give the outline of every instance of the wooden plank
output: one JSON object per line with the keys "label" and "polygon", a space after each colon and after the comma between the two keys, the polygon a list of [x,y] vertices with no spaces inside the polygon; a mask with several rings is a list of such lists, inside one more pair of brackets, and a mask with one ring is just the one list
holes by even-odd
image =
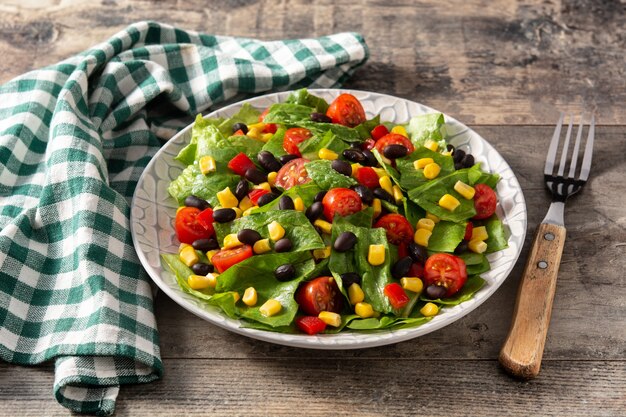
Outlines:
{"label": "wooden plank", "polygon": [[[435,357],[425,360],[391,358],[384,360],[354,358],[330,359],[318,356],[299,360],[250,358],[241,360],[165,360],[165,379],[149,384],[122,387],[118,400],[116,416],[186,415],[306,416],[369,416],[390,415],[399,416],[432,415],[460,416],[475,415],[501,417],[505,409],[508,416],[542,415],[547,416],[565,415],[575,417],[622,415],[626,405],[626,362],[596,361],[569,362],[546,361],[538,379],[530,382],[519,382],[502,373],[495,361],[443,361]],[[0,363],[0,415],[46,416],[67,415],[66,411],[56,403],[52,394],[53,368],[22,368]]]}
{"label": "wooden plank", "polygon": [[4,82],[27,70],[54,63],[104,40],[133,21],[156,20],[203,32],[271,39],[315,36],[342,31],[361,31],[370,46],[371,60],[347,83],[346,87],[383,92],[419,101],[444,111],[464,121],[476,124],[550,124],[555,120],[556,108],[576,111],[583,105],[596,110],[600,122],[606,124],[626,124],[625,54],[626,3],[578,1],[575,7],[564,1],[527,0],[523,2],[460,0],[449,2],[373,1],[363,0],[340,5],[330,1],[313,2],[273,0],[262,2],[221,1],[162,2],[127,0],[95,2],[88,0],[49,0],[44,2],[10,2],[0,6],[0,50],[4,58],[0,64],[0,81]]}

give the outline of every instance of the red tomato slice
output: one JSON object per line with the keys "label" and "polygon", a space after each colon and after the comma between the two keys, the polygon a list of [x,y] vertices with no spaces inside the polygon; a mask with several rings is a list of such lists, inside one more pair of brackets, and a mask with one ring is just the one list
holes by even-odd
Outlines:
{"label": "red tomato slice", "polygon": [[245,135],[241,129],[237,130],[237,131],[233,133],[233,136],[243,136]]}
{"label": "red tomato slice", "polygon": [[477,219],[485,219],[493,215],[496,211],[497,199],[495,192],[492,188],[485,184],[477,184],[473,186],[475,190],[474,201],[474,206],[476,210],[477,214],[472,218]]}
{"label": "red tomato slice", "polygon": [[213,216],[213,208],[207,208],[199,213],[196,218],[197,222],[207,230],[212,237],[214,235]]}
{"label": "red tomato slice", "polygon": [[[271,133],[273,134],[276,133],[277,129],[278,126],[275,124],[269,123],[264,126],[262,133]],[[269,107],[263,111],[259,117],[259,122],[263,122],[265,117],[265,116],[269,113],[270,109]]]}
{"label": "red tomato slice", "polygon": [[239,247],[231,249],[223,249],[214,254],[211,259],[211,263],[215,266],[219,273],[222,273],[232,266],[244,260],[253,256],[252,246],[248,245],[244,245]]}
{"label": "red tomato slice", "polygon": [[376,141],[388,134],[389,134],[389,131],[385,125],[377,125],[370,133],[372,138]]}
{"label": "red tomato slice", "polygon": [[177,211],[175,222],[175,228],[178,239],[181,243],[191,244],[198,239],[211,237],[212,234],[197,221],[197,217],[200,212],[199,208],[191,207],[185,207]]}
{"label": "red tomato slice", "polygon": [[328,221],[332,221],[333,217],[337,214],[344,216],[356,213],[362,209],[362,202],[360,196],[353,190],[345,188],[334,188],[327,192],[322,201],[324,214]]}
{"label": "red tomato slice", "polygon": [[270,194],[268,193],[270,192],[264,189],[254,189],[248,193],[248,196],[251,201],[256,206],[260,197],[266,194]]}
{"label": "red tomato slice", "polygon": [[296,185],[301,185],[307,183],[311,180],[304,166],[310,160],[303,158],[299,158],[288,162],[278,171],[275,183],[275,185],[286,190]]}
{"label": "red tomato slice", "polygon": [[339,313],[343,305],[343,297],[333,277],[323,276],[304,283],[296,292],[295,297],[296,301],[299,305],[301,310],[309,315],[316,316],[323,311],[327,311]]}
{"label": "red tomato slice", "polygon": [[314,335],[324,331],[326,328],[326,323],[318,317],[314,316],[302,316],[295,319],[295,323],[300,330],[310,335]]}
{"label": "red tomato slice", "polygon": [[423,278],[425,286],[434,284],[445,287],[447,290],[445,297],[449,297],[457,293],[464,285],[467,280],[467,276],[466,265],[462,259],[453,255],[442,253],[432,255],[428,258],[425,264]]}
{"label": "red tomato slice", "polygon": [[394,309],[399,309],[405,306],[409,302],[409,298],[403,288],[397,283],[391,283],[386,285],[384,289],[384,293],[388,298],[390,303]]}
{"label": "red tomato slice", "polygon": [[238,175],[244,175],[247,170],[255,167],[255,166],[251,159],[245,154],[242,151],[230,160],[227,166],[231,170]]}
{"label": "red tomato slice", "polygon": [[285,132],[283,142],[283,148],[287,153],[299,156],[302,156],[297,145],[304,141],[312,136],[312,133],[308,129],[302,128],[290,128]]}
{"label": "red tomato slice", "polygon": [[358,182],[367,187],[373,189],[379,187],[379,178],[373,168],[369,167],[362,167],[357,169],[355,176]]}
{"label": "red tomato slice", "polygon": [[366,150],[370,150],[374,148],[376,142],[374,139],[370,138],[367,138],[361,145],[361,149]]}
{"label": "red tomato slice", "polygon": [[466,227],[465,234],[463,239],[469,241],[471,238],[473,231],[473,226],[472,222],[468,222],[466,225]]}
{"label": "red tomato slice", "polygon": [[383,216],[377,220],[377,221],[374,225],[375,228],[381,227],[385,229],[388,241],[391,243],[398,245],[403,242],[407,244],[413,240],[414,231],[413,228],[407,219],[403,215],[392,213]]}
{"label": "red tomato slice", "polygon": [[402,242],[398,244],[398,259],[401,259],[407,256],[409,256],[408,247],[408,243],[406,242]]}
{"label": "red tomato slice", "polygon": [[341,94],[331,103],[326,113],[327,116],[335,123],[350,127],[354,127],[366,121],[365,112],[362,105],[356,97],[350,94]]}
{"label": "red tomato slice", "polygon": [[407,148],[409,154],[414,152],[415,148],[411,141],[402,135],[393,133],[389,133],[381,138],[376,142],[375,147],[381,155],[385,147],[389,145],[396,144],[401,145]]}

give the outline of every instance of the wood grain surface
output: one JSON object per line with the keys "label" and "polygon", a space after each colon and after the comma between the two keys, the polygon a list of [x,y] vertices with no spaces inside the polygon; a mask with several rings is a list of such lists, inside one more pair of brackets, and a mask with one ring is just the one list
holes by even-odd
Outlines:
{"label": "wood grain surface", "polygon": [[[346,2],[285,0],[147,1],[113,0],[5,0],[0,2],[0,83],[33,68],[51,64],[104,40],[133,21],[150,19],[205,32],[272,39],[313,36],[348,30],[363,32],[371,51],[371,58],[345,86],[397,95],[441,109],[474,128],[504,156],[520,181],[526,199],[530,232],[542,220],[550,202],[540,174],[558,109],[578,111],[583,104],[597,111],[596,150],[589,183],[565,207],[567,234],[540,377],[530,382],[518,382],[504,373],[495,360],[509,329],[519,281],[532,237],[529,232],[520,260],[501,288],[477,310],[451,325],[418,339],[384,347],[352,351],[319,351],[290,348],[253,340],[227,332],[192,315],[160,293],[155,301],[166,377],[160,382],[121,388],[116,415],[276,415],[343,416],[416,415],[621,416],[626,408],[626,154],[626,47],[626,4],[616,0],[433,1],[379,0]],[[68,415],[52,396],[53,365],[26,368],[0,363],[0,416]]]}

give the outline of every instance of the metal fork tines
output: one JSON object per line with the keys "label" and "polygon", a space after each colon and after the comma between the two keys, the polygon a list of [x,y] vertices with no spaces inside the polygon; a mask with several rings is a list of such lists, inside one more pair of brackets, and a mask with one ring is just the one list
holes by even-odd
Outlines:
{"label": "metal fork tines", "polygon": [[[549,147],[544,170],[545,183],[552,194],[552,203],[543,223],[563,225],[563,210],[566,199],[579,191],[587,181],[591,166],[593,150],[595,123],[594,115],[590,115],[587,137],[578,175],[576,175],[583,132],[585,125],[585,114],[581,115],[575,142],[571,155],[569,148],[575,118],[569,114],[569,122],[562,147],[560,160],[557,172],[554,174],[555,163],[559,147],[562,127],[565,116],[562,112],[557,124]],[[568,157],[570,161],[569,171],[565,174]]]}

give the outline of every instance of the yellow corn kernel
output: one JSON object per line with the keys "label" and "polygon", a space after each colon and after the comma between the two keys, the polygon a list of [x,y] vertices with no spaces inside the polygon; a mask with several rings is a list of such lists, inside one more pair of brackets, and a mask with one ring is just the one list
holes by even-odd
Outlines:
{"label": "yellow corn kernel", "polygon": [[438,164],[433,162],[429,164],[424,167],[423,172],[424,177],[428,179],[432,179],[436,178],[439,174],[441,170],[441,168]]}
{"label": "yellow corn kernel", "polygon": [[236,234],[229,234],[224,237],[223,247],[221,248],[226,249],[230,249],[241,246],[242,244],[238,239]]}
{"label": "yellow corn kernel", "polygon": [[193,274],[188,277],[187,282],[190,287],[195,290],[200,290],[205,289],[210,287],[215,288],[217,281],[217,274],[210,273],[205,276],[197,275]]}
{"label": "yellow corn kernel", "polygon": [[256,124],[248,127],[248,131],[246,135],[247,136],[255,139],[259,139],[262,133],[263,127],[258,126],[258,124]]}
{"label": "yellow corn kernel", "polygon": [[179,255],[183,249],[187,247],[188,247],[192,246],[186,243],[181,243],[179,246],[178,251]]}
{"label": "yellow corn kernel", "polygon": [[273,134],[271,133],[263,133],[259,138],[261,141],[266,143],[267,142],[273,137]]}
{"label": "yellow corn kernel", "polygon": [[271,250],[271,245],[270,247],[269,239],[261,239],[254,243],[253,248],[253,252],[256,254],[260,254],[268,252]]}
{"label": "yellow corn kernel", "polygon": [[202,173],[202,174],[206,175],[210,173],[211,172],[215,172],[216,170],[216,163],[215,159],[211,156],[203,156],[199,161],[199,166]]}
{"label": "yellow corn kernel", "polygon": [[253,306],[256,305],[258,299],[257,294],[257,292],[254,287],[250,287],[245,290],[242,300],[245,305],[249,306]]}
{"label": "yellow corn kernel", "polygon": [[404,200],[404,195],[403,197],[402,191],[398,185],[393,185],[392,189],[393,193],[392,194],[396,203],[399,204]]}
{"label": "yellow corn kernel", "polygon": [[323,311],[319,313],[318,318],[328,325],[335,327],[339,327],[340,326],[342,321],[340,315],[336,313],[327,311]]}
{"label": "yellow corn kernel", "polygon": [[223,190],[216,193],[217,197],[219,201],[221,207],[226,208],[232,208],[238,206],[239,202],[236,196],[232,192],[228,186]]}
{"label": "yellow corn kernel", "polygon": [[357,163],[353,163],[352,165],[351,163],[352,172],[352,176],[355,176],[358,169],[364,167],[361,164]]}
{"label": "yellow corn kernel", "polygon": [[247,125],[248,129],[257,129],[262,130],[265,128],[266,124],[263,122],[258,122],[256,123],[255,123]]}
{"label": "yellow corn kernel", "polygon": [[452,155],[452,151],[444,151],[446,152],[442,152],[442,155],[446,156],[450,156]]}
{"label": "yellow corn kernel", "polygon": [[420,310],[420,312],[423,316],[427,317],[431,317],[437,315],[439,311],[439,309],[437,305],[433,303],[429,302],[424,305]]}
{"label": "yellow corn kernel", "polygon": [[254,205],[249,198],[249,197],[245,196],[239,203],[239,208],[244,212],[250,208],[254,206]]}
{"label": "yellow corn kernel", "polygon": [[350,304],[355,305],[363,301],[365,297],[362,288],[356,283],[352,283],[348,289],[348,293]]}
{"label": "yellow corn kernel", "polygon": [[232,209],[234,210],[236,214],[236,218],[238,218],[242,217],[243,211],[238,207],[233,207]]}
{"label": "yellow corn kernel", "polygon": [[475,189],[471,186],[459,180],[459,181],[456,182],[454,186],[454,190],[456,191],[466,199],[470,200],[474,198],[475,193]]}
{"label": "yellow corn kernel", "polygon": [[400,281],[402,288],[409,291],[416,293],[421,293],[423,289],[423,283],[421,279],[417,277],[403,277]]}
{"label": "yellow corn kernel", "polygon": [[268,317],[273,316],[279,313],[282,309],[280,302],[274,299],[268,299],[259,309],[260,312],[263,316]]}
{"label": "yellow corn kernel", "polygon": [[216,250],[211,250],[206,252],[206,256],[209,262],[211,263],[212,257],[220,250],[214,249]]}
{"label": "yellow corn kernel", "polygon": [[331,252],[331,246],[327,246],[323,249],[317,249],[313,250],[313,255],[316,260],[323,259],[325,259],[329,257]]}
{"label": "yellow corn kernel", "polygon": [[368,262],[372,265],[377,266],[383,264],[385,260],[385,249],[384,245],[380,244],[373,244],[369,245],[368,256]]}
{"label": "yellow corn kernel", "polygon": [[479,253],[483,253],[487,250],[487,246],[488,246],[484,241],[480,240],[472,240],[468,243],[468,247],[472,252]]}
{"label": "yellow corn kernel", "polygon": [[303,212],[305,209],[304,203],[302,199],[303,198],[297,197],[293,200],[294,205],[294,209],[297,211]]}
{"label": "yellow corn kernel", "polygon": [[372,167],[372,168],[378,176],[380,178],[388,175],[386,171],[382,168]]}
{"label": "yellow corn kernel", "polygon": [[432,232],[435,226],[435,224],[433,220],[427,218],[423,218],[417,221],[417,229],[424,229],[428,230]]}
{"label": "yellow corn kernel", "polygon": [[318,157],[321,159],[328,160],[334,160],[338,158],[338,154],[326,148],[321,148],[318,153]]}
{"label": "yellow corn kernel", "polygon": [[374,210],[374,218],[376,218],[381,214],[382,210],[382,204],[380,199],[376,198],[374,200],[373,198],[372,206]]}
{"label": "yellow corn kernel", "polygon": [[414,235],[414,242],[419,245],[426,247],[428,247],[428,243],[430,238],[432,234],[432,232],[426,229],[417,229]]}
{"label": "yellow corn kernel", "polygon": [[489,236],[485,226],[481,226],[479,227],[474,227],[472,231],[472,234],[470,240],[482,241],[486,240]]}
{"label": "yellow corn kernel", "polygon": [[425,144],[424,142],[424,147],[431,150],[431,151],[435,152],[438,150],[438,146],[439,147],[437,142],[430,140],[426,140]]}
{"label": "yellow corn kernel", "polygon": [[195,250],[192,246],[187,246],[180,251],[179,256],[180,260],[184,263],[189,267],[190,267],[199,262],[199,258]]}
{"label": "yellow corn kernel", "polygon": [[435,215],[430,213],[426,213],[426,218],[432,220],[436,225],[440,220],[440,218]]}
{"label": "yellow corn kernel", "polygon": [[441,197],[438,203],[441,207],[446,209],[450,211],[454,211],[460,204],[459,200],[458,200],[453,196],[449,194],[445,194],[445,195]]}
{"label": "yellow corn kernel", "polygon": [[268,225],[269,236],[272,241],[277,241],[284,237],[285,233],[285,232],[284,228],[276,221],[274,221]]}
{"label": "yellow corn kernel", "polygon": [[393,191],[392,184],[390,177],[387,175],[384,176],[379,178],[379,184],[383,190],[387,192],[388,194],[393,195]]}
{"label": "yellow corn kernel", "polygon": [[320,219],[316,219],[313,224],[321,229],[323,233],[330,234],[331,234],[332,230],[332,224],[326,221]]}
{"label": "yellow corn kernel", "polygon": [[274,186],[277,176],[277,172],[273,171],[267,174],[267,182],[268,182],[270,186]]}
{"label": "yellow corn kernel", "polygon": [[433,158],[421,158],[414,161],[414,167],[416,170],[421,169],[422,169],[426,166],[434,162]]}
{"label": "yellow corn kernel", "polygon": [[252,214],[252,211],[260,207],[257,206],[255,205],[249,208],[244,211],[243,210],[242,217],[250,216],[248,215]]}
{"label": "yellow corn kernel", "polygon": [[232,295],[235,303],[237,303],[241,297],[239,293],[235,291],[231,293],[233,294]]}
{"label": "yellow corn kernel", "polygon": [[271,192],[271,187],[269,183],[268,182],[264,182],[257,185],[253,186],[253,189],[262,189]]}
{"label": "yellow corn kernel", "polygon": [[374,311],[372,307],[369,303],[362,302],[355,304],[355,313],[362,318],[368,318],[374,316]]}
{"label": "yellow corn kernel", "polygon": [[391,129],[391,133],[393,133],[401,135],[408,138],[408,135],[406,130],[403,126],[399,125],[396,126]]}

